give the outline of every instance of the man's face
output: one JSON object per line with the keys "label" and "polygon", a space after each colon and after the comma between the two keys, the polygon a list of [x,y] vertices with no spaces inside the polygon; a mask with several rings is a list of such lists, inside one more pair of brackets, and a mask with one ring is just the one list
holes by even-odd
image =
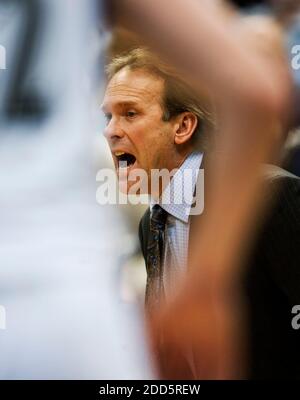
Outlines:
{"label": "man's face", "polygon": [[[127,181],[128,174],[137,169],[144,169],[150,178],[152,169],[159,169],[166,168],[171,170],[176,167],[176,147],[174,141],[174,123],[162,121],[163,110],[161,104],[164,88],[164,80],[144,70],[132,70],[123,67],[109,82],[104,97],[102,108],[107,120],[105,135],[111,150],[117,173]],[[128,190],[135,182],[127,182]],[[127,162],[127,168],[122,167],[123,162]]]}

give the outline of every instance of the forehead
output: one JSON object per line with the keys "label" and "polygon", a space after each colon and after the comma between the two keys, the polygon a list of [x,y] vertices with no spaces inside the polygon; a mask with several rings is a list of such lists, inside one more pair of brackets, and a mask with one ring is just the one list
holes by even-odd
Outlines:
{"label": "forehead", "polygon": [[158,76],[156,76],[145,70],[140,69],[138,70],[131,70],[126,67],[115,74],[109,82],[106,89],[103,104],[103,108],[120,103],[130,103],[147,104],[160,103],[164,87],[164,80]]}

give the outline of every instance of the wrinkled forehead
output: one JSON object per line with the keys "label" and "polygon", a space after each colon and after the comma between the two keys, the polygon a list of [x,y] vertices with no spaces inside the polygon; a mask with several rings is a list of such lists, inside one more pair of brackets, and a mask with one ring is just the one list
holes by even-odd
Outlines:
{"label": "wrinkled forehead", "polygon": [[153,74],[145,70],[140,69],[136,70],[131,70],[126,67],[115,74],[108,83],[104,97],[103,106],[104,108],[117,102],[124,103],[128,102],[132,103],[147,104],[155,104],[153,103],[161,104],[164,88],[164,80],[160,77]]}

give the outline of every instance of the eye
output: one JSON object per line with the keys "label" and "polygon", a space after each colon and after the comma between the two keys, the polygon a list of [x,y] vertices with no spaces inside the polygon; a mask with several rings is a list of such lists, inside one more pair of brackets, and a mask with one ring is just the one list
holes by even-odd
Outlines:
{"label": "eye", "polygon": [[130,118],[130,119],[134,118],[137,114],[138,113],[132,110],[130,110],[126,112],[126,117]]}

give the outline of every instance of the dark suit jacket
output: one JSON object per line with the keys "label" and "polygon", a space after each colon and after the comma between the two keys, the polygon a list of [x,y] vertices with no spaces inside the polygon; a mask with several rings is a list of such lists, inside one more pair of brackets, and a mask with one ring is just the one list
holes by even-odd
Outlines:
{"label": "dark suit jacket", "polygon": [[[291,323],[293,317],[292,306],[300,304],[300,178],[296,177],[277,167],[269,167],[266,180],[268,190],[265,195],[272,195],[272,206],[268,207],[268,211],[258,227],[256,236],[244,269],[245,273],[242,280],[242,288],[246,305],[248,324],[248,378],[254,379],[277,378],[300,378],[300,330],[293,329]],[[141,219],[139,230],[139,236],[143,254],[146,260],[147,252],[147,243],[149,232],[150,213],[149,208]],[[191,216],[191,233],[196,220],[200,216]]]}

